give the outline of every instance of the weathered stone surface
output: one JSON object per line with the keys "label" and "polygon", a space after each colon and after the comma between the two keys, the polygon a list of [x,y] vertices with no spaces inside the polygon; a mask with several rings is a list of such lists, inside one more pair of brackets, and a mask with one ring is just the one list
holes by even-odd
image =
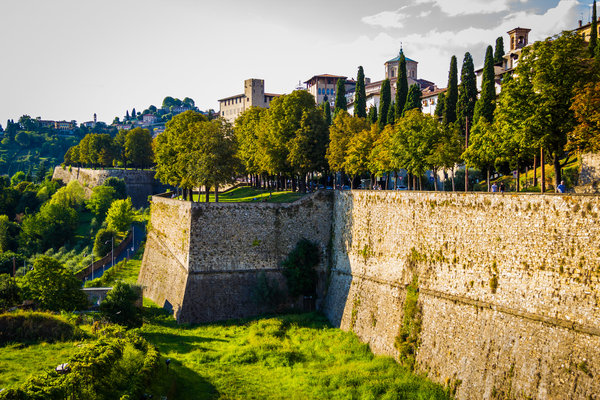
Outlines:
{"label": "weathered stone surface", "polygon": [[103,169],[71,168],[70,172],[68,167],[56,166],[53,175],[53,179],[64,181],[65,184],[73,180],[77,180],[89,193],[94,186],[102,185],[104,181],[110,177],[116,177],[124,180],[127,188],[127,194],[132,200],[134,207],[148,206],[148,196],[163,191],[164,186],[154,179],[155,171],[143,170]]}
{"label": "weathered stone surface", "polygon": [[[367,192],[335,192],[331,281],[323,309],[333,323],[344,329],[351,329],[370,345],[375,352],[398,356],[393,344],[402,323],[405,288],[415,273],[419,280],[419,299],[422,309],[422,329],[417,357],[417,367],[442,384],[458,384],[458,399],[519,398],[555,399],[594,398],[600,391],[600,288],[598,284],[600,248],[600,198],[592,196]],[[493,291],[491,281],[495,275],[498,287]]]}
{"label": "weathered stone surface", "polygon": [[581,169],[578,184],[575,188],[576,193],[600,193],[600,154],[590,153],[581,154]]}

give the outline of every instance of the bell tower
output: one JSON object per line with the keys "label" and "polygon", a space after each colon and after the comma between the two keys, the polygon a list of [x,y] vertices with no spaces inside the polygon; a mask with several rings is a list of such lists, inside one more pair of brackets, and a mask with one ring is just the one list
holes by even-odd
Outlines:
{"label": "bell tower", "polygon": [[524,47],[528,44],[528,35],[531,29],[523,28],[518,27],[508,32],[510,39],[510,51],[515,51]]}

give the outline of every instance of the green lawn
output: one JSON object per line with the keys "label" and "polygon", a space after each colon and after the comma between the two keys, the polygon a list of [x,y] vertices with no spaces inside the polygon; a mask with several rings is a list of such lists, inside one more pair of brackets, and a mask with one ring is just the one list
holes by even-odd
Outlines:
{"label": "green lawn", "polygon": [[[284,203],[296,201],[303,196],[303,194],[290,191],[270,192],[267,190],[258,189],[250,187],[239,187],[227,192],[219,194],[219,202],[261,202]],[[200,193],[200,200],[198,200],[199,195],[195,194],[194,197],[194,201],[205,202],[205,195]],[[214,192],[211,192],[209,198],[210,202],[215,202]]]}
{"label": "green lawn", "polygon": [[85,283],[85,287],[112,287],[116,282],[121,281],[128,284],[136,284],[140,269],[144,250],[144,246],[140,246],[137,252],[129,260],[125,259],[103,273],[102,277],[101,277]]}
{"label": "green lawn", "polygon": [[82,342],[66,342],[62,343],[17,344],[0,347],[0,389],[15,387],[23,383],[30,375],[39,373],[50,368],[54,368],[60,364],[67,362],[72,356],[80,350],[77,346]]}
{"label": "green lawn", "polygon": [[166,396],[170,399],[283,399],[449,399],[450,397],[442,387],[410,373],[391,358],[374,356],[367,345],[360,342],[356,335],[332,328],[321,314],[287,315],[255,320],[233,321],[215,324],[190,326],[178,326],[170,316],[155,316],[141,328],[141,335],[157,346],[165,359],[172,360],[169,369],[163,366],[150,391],[155,397]]}

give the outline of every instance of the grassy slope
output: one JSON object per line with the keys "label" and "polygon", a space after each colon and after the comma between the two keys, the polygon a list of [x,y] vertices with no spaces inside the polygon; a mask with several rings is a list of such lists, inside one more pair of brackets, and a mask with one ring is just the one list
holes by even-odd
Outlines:
{"label": "grassy slope", "polygon": [[18,344],[0,347],[0,388],[8,388],[15,387],[23,383],[31,374],[36,374],[65,362],[79,350],[77,346],[80,342],[51,343],[43,343],[26,345]]}
{"label": "grassy slope", "polygon": [[[219,202],[249,202],[256,201],[260,202],[263,201],[277,203],[293,202],[304,196],[302,194],[289,191],[277,192],[270,192],[267,190],[258,189],[250,187],[240,187],[219,195]],[[204,193],[200,195],[200,200],[198,200],[198,195],[194,195],[194,201],[199,201],[203,202],[205,199]],[[209,197],[210,202],[214,202],[215,200],[213,191]]]}
{"label": "grassy slope", "polygon": [[374,356],[366,344],[361,343],[354,334],[331,328],[320,314],[304,314],[280,316],[266,319],[193,326],[178,326],[170,317],[156,317],[141,329],[143,335],[160,349],[164,357],[171,359],[171,366],[157,377],[152,390],[155,396],[166,395],[171,399],[315,399],[359,398],[444,399],[449,398],[442,387],[410,373],[391,358]]}
{"label": "grassy slope", "polygon": [[138,249],[135,255],[128,260],[124,260],[109,269],[99,278],[86,282],[85,287],[109,287],[114,285],[118,280],[128,284],[136,284],[140,269],[144,250],[143,246]]}

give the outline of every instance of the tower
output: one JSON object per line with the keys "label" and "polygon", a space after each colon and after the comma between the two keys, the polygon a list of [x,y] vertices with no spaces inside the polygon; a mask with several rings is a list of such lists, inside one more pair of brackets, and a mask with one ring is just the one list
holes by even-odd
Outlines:
{"label": "tower", "polygon": [[528,44],[528,34],[532,29],[522,28],[518,27],[508,32],[510,39],[510,52],[515,51],[524,47]]}
{"label": "tower", "polygon": [[244,83],[245,105],[245,109],[255,106],[264,107],[264,80],[260,79],[247,79]]}

